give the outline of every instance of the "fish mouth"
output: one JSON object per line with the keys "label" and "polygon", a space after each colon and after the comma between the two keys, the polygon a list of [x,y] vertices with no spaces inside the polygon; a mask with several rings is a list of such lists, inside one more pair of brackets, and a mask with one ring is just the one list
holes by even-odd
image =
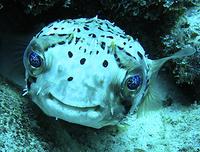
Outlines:
{"label": "fish mouth", "polygon": [[56,102],[64,107],[65,107],[72,110],[78,111],[85,112],[93,110],[93,111],[100,112],[102,108],[100,105],[91,106],[85,107],[75,106],[67,104],[63,102],[57,98],[50,92],[48,94],[48,98],[53,101],[57,101]]}
{"label": "fish mouth", "polygon": [[50,116],[58,118],[68,122],[85,126],[96,128],[100,128],[103,126],[105,126],[104,121],[103,121],[105,117],[103,107],[99,105],[83,107],[79,107],[71,105],[64,103],[55,97],[53,94],[50,93],[46,94],[46,100],[42,103],[43,102],[37,103],[44,112],[45,113]]}

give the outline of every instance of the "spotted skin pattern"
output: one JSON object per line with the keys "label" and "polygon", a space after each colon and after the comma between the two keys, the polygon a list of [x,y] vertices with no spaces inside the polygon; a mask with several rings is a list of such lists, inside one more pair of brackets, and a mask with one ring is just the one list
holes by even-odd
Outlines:
{"label": "spotted skin pattern", "polygon": [[[65,120],[74,123],[95,128],[100,128],[104,126],[117,124],[128,113],[135,110],[141,102],[148,89],[149,76],[149,65],[151,62],[145,55],[144,51],[140,44],[130,36],[125,34],[123,30],[107,20],[102,20],[96,17],[89,19],[84,18],[76,19],[71,19],[54,22],[43,28],[30,42],[24,54],[24,64],[26,71],[27,90],[33,100],[47,115]],[[138,75],[142,81],[137,89],[131,91],[127,86],[127,79],[134,75]],[[36,53],[41,57],[41,67],[34,67],[30,64],[29,57],[32,51]]]}

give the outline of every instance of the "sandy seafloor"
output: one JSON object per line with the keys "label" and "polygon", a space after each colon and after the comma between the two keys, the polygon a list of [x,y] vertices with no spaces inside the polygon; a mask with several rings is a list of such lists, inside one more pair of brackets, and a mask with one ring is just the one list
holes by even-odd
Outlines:
{"label": "sandy seafloor", "polygon": [[155,111],[149,112],[144,115],[137,118],[136,115],[129,115],[120,125],[113,127],[106,127],[99,130],[72,124],[70,124],[60,120],[56,120],[45,115],[40,111],[38,107],[33,104],[30,99],[26,97],[22,97],[22,91],[10,83],[5,81],[1,77],[0,82],[0,152],[25,151],[29,152],[32,151],[37,152],[50,151],[77,152],[75,151],[86,152],[166,152],[200,152],[200,106],[198,103],[186,106],[181,105],[181,103],[175,102],[170,105]]}

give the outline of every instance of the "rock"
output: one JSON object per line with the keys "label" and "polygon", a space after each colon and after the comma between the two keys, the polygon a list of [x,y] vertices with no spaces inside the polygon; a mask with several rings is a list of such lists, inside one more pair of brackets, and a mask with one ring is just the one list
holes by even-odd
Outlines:
{"label": "rock", "polygon": [[163,39],[164,49],[164,53],[169,55],[170,53],[178,50],[185,47],[190,46],[197,51],[193,56],[182,58],[184,59],[177,59],[174,66],[171,66],[171,72],[172,70],[177,83],[182,85],[184,84],[189,85],[193,88],[194,96],[199,99],[200,99],[200,95],[199,91],[200,89],[198,84],[200,83],[200,30],[199,32],[200,26],[200,6],[195,6],[197,7],[192,7],[185,12],[180,18],[172,29],[170,33],[170,34],[165,35]]}
{"label": "rock", "polygon": [[[62,151],[63,148],[66,151],[71,151],[69,150],[77,151],[78,147],[73,142],[73,140],[68,133],[63,130],[59,125],[58,121],[53,120],[49,121],[49,118],[44,115],[28,98],[22,97],[22,92],[10,83],[4,80],[0,76],[0,147],[1,151],[34,151],[38,152],[51,151]],[[50,122],[54,122],[53,124]]]}

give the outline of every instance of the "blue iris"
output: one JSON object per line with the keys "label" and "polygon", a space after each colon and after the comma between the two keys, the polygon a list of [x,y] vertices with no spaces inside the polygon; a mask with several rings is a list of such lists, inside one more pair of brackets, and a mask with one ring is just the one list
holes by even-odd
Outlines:
{"label": "blue iris", "polygon": [[137,89],[140,85],[142,81],[141,76],[137,74],[138,75],[134,75],[128,78],[127,81],[127,85],[128,89],[133,90]]}
{"label": "blue iris", "polygon": [[42,63],[42,60],[40,56],[35,52],[31,52],[29,55],[29,62],[31,65],[32,66],[36,68],[40,67]]}

